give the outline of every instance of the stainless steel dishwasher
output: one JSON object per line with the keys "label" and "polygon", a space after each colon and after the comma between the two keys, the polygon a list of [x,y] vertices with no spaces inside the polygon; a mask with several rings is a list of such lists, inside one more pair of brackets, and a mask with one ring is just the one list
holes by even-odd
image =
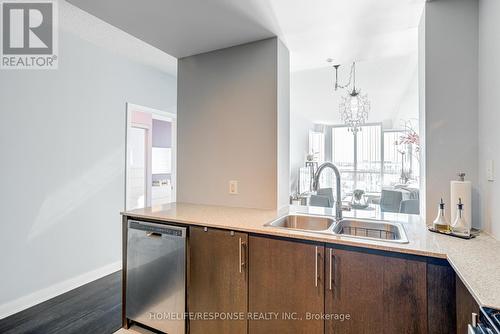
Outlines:
{"label": "stainless steel dishwasher", "polygon": [[126,317],[131,320],[169,334],[184,334],[186,328],[184,319],[186,288],[186,228],[133,220],[129,220],[128,225],[126,296]]}

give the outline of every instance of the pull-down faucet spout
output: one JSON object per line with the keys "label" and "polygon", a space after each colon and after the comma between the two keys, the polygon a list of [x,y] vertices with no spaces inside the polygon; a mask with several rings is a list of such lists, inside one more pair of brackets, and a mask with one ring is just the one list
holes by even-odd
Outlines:
{"label": "pull-down faucet spout", "polygon": [[341,185],[341,178],[339,169],[332,162],[326,162],[320,165],[315,174],[313,180],[313,189],[316,193],[319,188],[319,181],[322,171],[326,168],[330,168],[334,171],[336,178],[336,189],[335,210],[336,214],[335,217],[338,222],[343,219],[342,213],[342,208]]}

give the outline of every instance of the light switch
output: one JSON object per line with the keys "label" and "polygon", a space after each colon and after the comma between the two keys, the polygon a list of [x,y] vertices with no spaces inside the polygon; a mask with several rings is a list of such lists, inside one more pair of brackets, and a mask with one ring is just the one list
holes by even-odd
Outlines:
{"label": "light switch", "polygon": [[229,194],[238,194],[238,181],[234,180],[230,180],[229,183]]}
{"label": "light switch", "polygon": [[492,160],[486,160],[486,168],[487,180],[489,181],[493,181],[495,180],[494,169],[494,161]]}

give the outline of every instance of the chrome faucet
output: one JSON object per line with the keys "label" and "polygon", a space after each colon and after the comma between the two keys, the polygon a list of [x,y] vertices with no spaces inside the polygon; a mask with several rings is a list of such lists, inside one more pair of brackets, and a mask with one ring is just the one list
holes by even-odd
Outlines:
{"label": "chrome faucet", "polygon": [[325,162],[319,166],[314,176],[313,181],[313,191],[317,192],[319,188],[319,180],[322,172],[325,168],[329,167],[334,171],[336,178],[336,198],[335,202],[336,216],[336,220],[339,221],[343,219],[342,210],[341,185],[341,178],[339,169],[333,163],[329,162]]}

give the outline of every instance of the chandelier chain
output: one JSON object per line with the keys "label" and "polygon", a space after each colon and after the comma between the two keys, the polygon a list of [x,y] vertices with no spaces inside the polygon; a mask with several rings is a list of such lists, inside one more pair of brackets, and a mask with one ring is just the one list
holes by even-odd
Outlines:
{"label": "chandelier chain", "polygon": [[341,65],[334,65],[333,67],[335,68],[336,72],[336,77],[335,90],[339,89],[337,88],[343,89],[347,89],[348,91],[350,86],[353,81],[353,77],[354,79],[354,88],[355,86],[355,63],[354,61],[351,65],[349,77],[348,82],[344,85],[340,85],[338,82],[338,67]]}

